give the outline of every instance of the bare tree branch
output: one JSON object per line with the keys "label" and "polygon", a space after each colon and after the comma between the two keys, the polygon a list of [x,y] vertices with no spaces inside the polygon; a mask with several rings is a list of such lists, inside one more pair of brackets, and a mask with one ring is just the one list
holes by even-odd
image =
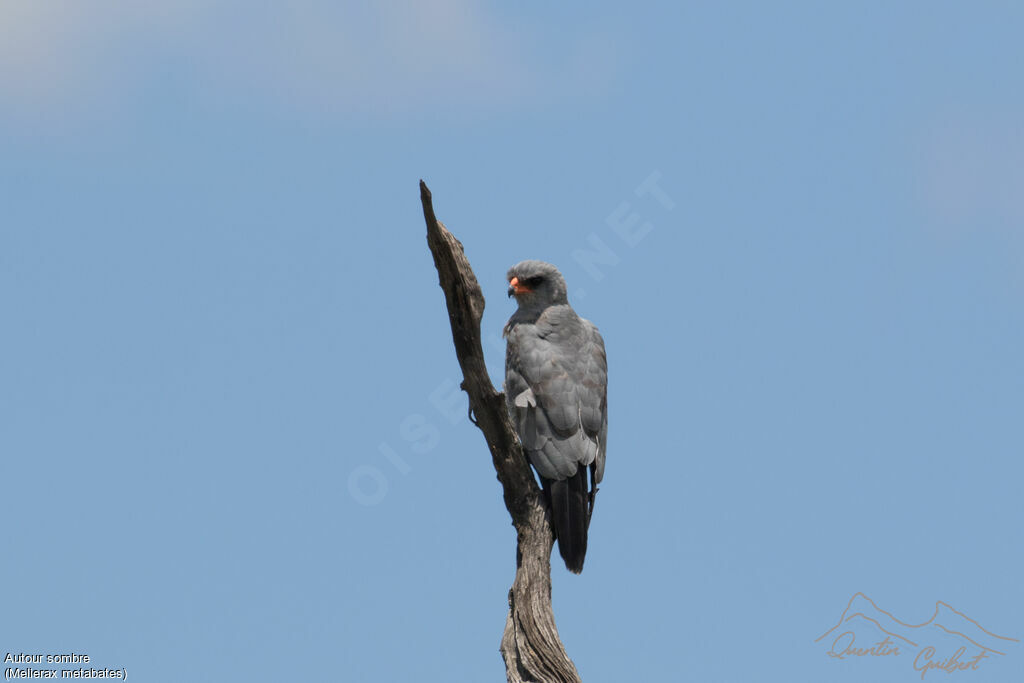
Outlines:
{"label": "bare tree branch", "polygon": [[551,602],[550,557],[554,538],[543,497],[520,445],[506,408],[504,395],[494,388],[487,373],[482,347],[480,325],[485,303],[481,289],[460,243],[435,216],[430,191],[421,179],[420,193],[427,230],[427,239],[439,277],[439,283],[445,295],[456,352],[464,377],[461,387],[468,393],[471,417],[485,436],[499,480],[503,488],[505,503],[517,532],[517,566],[515,578],[508,597],[509,609],[500,649],[504,659],[508,683],[549,682],[579,683],[580,678],[557,633]]}

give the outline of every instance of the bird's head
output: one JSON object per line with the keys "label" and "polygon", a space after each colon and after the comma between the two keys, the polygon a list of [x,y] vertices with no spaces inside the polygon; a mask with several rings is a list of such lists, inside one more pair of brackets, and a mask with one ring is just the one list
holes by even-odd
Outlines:
{"label": "bird's head", "polygon": [[563,277],[556,267],[543,261],[529,260],[519,263],[511,268],[506,275],[509,282],[508,297],[515,296],[521,308],[546,308],[547,306],[567,303],[567,287]]}

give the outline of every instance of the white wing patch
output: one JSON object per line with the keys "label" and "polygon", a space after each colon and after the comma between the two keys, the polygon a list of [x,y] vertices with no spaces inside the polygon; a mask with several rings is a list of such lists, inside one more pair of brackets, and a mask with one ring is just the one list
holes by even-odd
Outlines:
{"label": "white wing patch", "polygon": [[514,405],[519,408],[535,408],[537,403],[533,390],[528,388],[514,398]]}

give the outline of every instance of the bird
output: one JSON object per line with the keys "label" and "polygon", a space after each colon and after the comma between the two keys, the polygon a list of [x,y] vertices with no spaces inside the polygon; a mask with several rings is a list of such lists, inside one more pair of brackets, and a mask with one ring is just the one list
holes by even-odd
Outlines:
{"label": "bird", "polygon": [[565,279],[554,264],[528,259],[507,270],[508,296],[515,297],[518,307],[503,329],[506,342],[505,394],[508,411],[527,458],[539,476],[560,553],[569,572],[581,574],[587,548],[587,538],[597,487],[604,475],[607,428],[607,360],[603,338],[594,324],[580,317],[569,304]]}

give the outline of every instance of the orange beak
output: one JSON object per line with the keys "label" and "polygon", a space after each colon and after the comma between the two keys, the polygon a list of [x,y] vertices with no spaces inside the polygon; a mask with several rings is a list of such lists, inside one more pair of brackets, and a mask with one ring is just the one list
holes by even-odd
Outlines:
{"label": "orange beak", "polygon": [[508,297],[522,293],[533,291],[519,283],[518,277],[513,277],[510,281],[508,291]]}

